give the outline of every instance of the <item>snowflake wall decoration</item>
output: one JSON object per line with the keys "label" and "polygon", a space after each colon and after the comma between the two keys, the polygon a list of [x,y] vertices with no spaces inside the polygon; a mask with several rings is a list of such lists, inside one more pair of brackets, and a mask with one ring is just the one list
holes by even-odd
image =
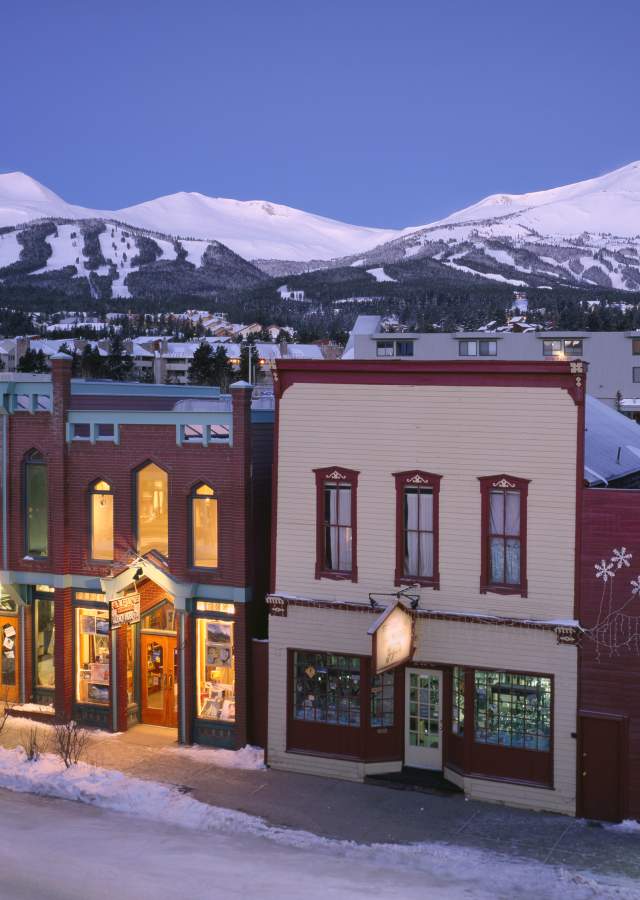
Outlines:
{"label": "snowflake wall decoration", "polygon": [[609,656],[617,655],[624,649],[640,654],[640,615],[628,615],[626,608],[632,601],[634,597],[640,596],[640,575],[630,580],[631,594],[619,607],[614,608],[613,581],[617,571],[631,566],[632,554],[624,547],[613,550],[609,560],[603,559],[594,565],[596,579],[601,579],[602,593],[598,615],[595,625],[584,630],[584,636],[595,643],[596,657],[599,661],[603,651],[607,651]]}
{"label": "snowflake wall decoration", "polygon": [[616,565],[616,569],[620,570],[623,566],[630,567],[630,562],[632,558],[632,554],[627,551],[625,546],[621,548],[612,550],[611,562]]}
{"label": "snowflake wall decoration", "polygon": [[613,559],[610,563],[603,559],[600,563],[595,564],[596,578],[601,578],[605,584],[609,578],[614,578],[615,576]]}

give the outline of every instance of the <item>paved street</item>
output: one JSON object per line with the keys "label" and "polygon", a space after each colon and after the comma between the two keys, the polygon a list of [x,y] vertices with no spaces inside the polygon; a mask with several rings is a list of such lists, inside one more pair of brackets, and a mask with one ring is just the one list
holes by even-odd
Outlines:
{"label": "paved street", "polygon": [[[622,878],[638,879],[638,891],[623,896],[640,896],[640,834],[622,832],[568,818],[465,800],[463,796],[420,793],[265,770],[219,768],[208,753],[176,748],[174,731],[140,726],[122,736],[93,733],[87,761],[141,778],[179,786],[183,792],[203,802],[260,816],[272,825],[303,830],[319,836],[367,844],[433,842],[459,853],[487,852],[540,869],[540,863],[596,874],[607,882]],[[209,878],[221,885],[216,860],[224,859],[226,870],[236,852],[237,836],[231,842],[222,835],[187,833],[155,823],[119,819],[120,824],[102,835],[100,822],[111,823],[114,814],[33,797],[33,804],[44,804],[41,810],[64,808],[72,827],[93,838],[101,853],[124,859],[143,840],[148,851],[141,852],[139,869],[131,882],[131,891],[142,886],[147,869],[145,852],[149,852],[148,866],[159,855],[162,868],[172,857],[151,848],[187,842],[204,884]],[[26,803],[26,823],[19,814],[0,817],[7,834],[2,846],[16,848],[15,828],[30,830],[31,801],[3,793],[1,805]],[[353,866],[331,863],[331,877],[346,879],[333,895],[323,889],[322,896],[351,896],[368,883],[370,860],[365,867],[364,882],[348,883]],[[1,733],[0,744],[15,747],[25,723],[13,722]],[[288,854],[292,848],[264,848],[262,839],[251,837],[251,860],[259,859],[261,853]],[[409,869],[402,871],[403,897],[413,897],[414,876]],[[300,886],[315,867],[302,863],[297,896],[306,896]],[[394,897],[395,884],[375,875],[376,887],[386,884],[384,896]],[[35,884],[30,881],[16,897],[35,896]],[[74,848],[68,863],[71,871],[78,846],[75,836],[68,846]],[[35,831],[29,837],[30,846],[42,846]],[[31,866],[27,879],[38,879],[38,870]],[[86,848],[81,857],[88,862],[94,852]],[[157,874],[157,868],[148,874],[147,889]],[[124,847],[105,847],[117,840],[124,840]],[[123,837],[131,832],[136,838],[131,844]],[[432,870],[421,878],[437,878]],[[101,888],[99,878],[92,887]],[[213,868],[209,874],[204,861]],[[36,819],[46,825],[46,817]],[[465,896],[484,896],[476,892]]]}

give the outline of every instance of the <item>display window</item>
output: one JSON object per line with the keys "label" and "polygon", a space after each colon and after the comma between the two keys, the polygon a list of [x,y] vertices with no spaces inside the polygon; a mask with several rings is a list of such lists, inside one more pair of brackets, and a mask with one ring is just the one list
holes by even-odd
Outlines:
{"label": "display window", "polygon": [[475,670],[475,742],[548,752],[551,744],[551,678],[542,676]]}
{"label": "display window", "polygon": [[91,513],[91,558],[95,560],[112,560],[114,555],[114,499],[111,487],[106,481],[100,480],[93,485],[90,495]]}
{"label": "display window", "polygon": [[197,618],[196,623],[197,710],[198,718],[235,722],[235,678],[234,655],[234,626],[232,621],[225,621],[202,618]]}
{"label": "display window", "polygon": [[124,626],[126,635],[126,680],[127,702],[129,706],[136,704],[135,683],[136,643],[135,626],[131,625]]}
{"label": "display window", "polygon": [[392,727],[394,723],[395,690],[395,671],[388,671],[381,674],[372,676],[371,693],[370,726],[375,727]]}
{"label": "display window", "polygon": [[153,463],[149,463],[137,472],[137,488],[136,492],[138,552],[143,555],[150,550],[155,550],[164,557],[168,557],[168,477],[166,472]]}
{"label": "display window", "polygon": [[79,607],[75,609],[76,671],[76,700],[80,703],[87,703],[108,706],[110,697],[110,630],[109,613],[107,609]]}
{"label": "display window", "polygon": [[359,657],[301,651],[296,651],[294,655],[294,719],[355,727],[360,727],[361,667]]}

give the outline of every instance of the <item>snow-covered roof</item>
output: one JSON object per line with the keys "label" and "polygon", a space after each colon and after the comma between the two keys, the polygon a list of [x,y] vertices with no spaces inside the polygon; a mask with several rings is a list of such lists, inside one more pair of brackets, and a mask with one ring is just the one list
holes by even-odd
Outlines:
{"label": "snow-covered roof", "polygon": [[370,335],[379,331],[382,318],[381,316],[367,315],[359,315],[356,320],[350,334],[342,356],[343,359],[351,359],[355,358],[355,337],[358,335]]}
{"label": "snow-covered roof", "polygon": [[588,395],[586,401],[585,453],[584,476],[589,485],[602,485],[640,470],[640,425],[602,402]]}

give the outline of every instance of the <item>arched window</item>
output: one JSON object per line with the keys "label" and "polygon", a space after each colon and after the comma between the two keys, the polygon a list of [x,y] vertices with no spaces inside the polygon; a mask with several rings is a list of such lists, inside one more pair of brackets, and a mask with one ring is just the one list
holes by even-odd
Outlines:
{"label": "arched window", "polygon": [[99,480],[92,485],[90,497],[90,525],[91,559],[111,561],[114,556],[114,517],[113,494],[110,484],[103,480]]}
{"label": "arched window", "polygon": [[153,549],[164,556],[168,557],[168,477],[166,472],[153,463],[149,463],[137,472],[137,489],[136,493],[137,507],[137,531],[138,553],[143,554]]}
{"label": "arched window", "polygon": [[209,485],[201,484],[193,489],[191,495],[191,535],[192,563],[194,567],[215,568],[218,564],[218,520],[217,499],[214,491]]}
{"label": "arched window", "polygon": [[48,557],[48,484],[47,467],[44,459],[38,451],[33,450],[25,457],[25,554],[32,557]]}

